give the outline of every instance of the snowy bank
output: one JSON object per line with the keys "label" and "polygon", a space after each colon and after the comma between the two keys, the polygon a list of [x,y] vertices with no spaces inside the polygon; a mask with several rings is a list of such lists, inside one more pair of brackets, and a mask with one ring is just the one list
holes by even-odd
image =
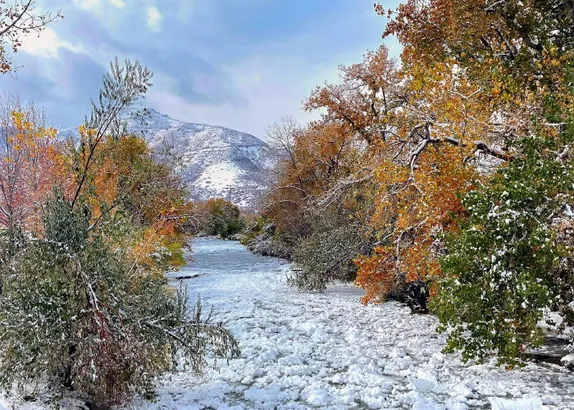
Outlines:
{"label": "snowy bank", "polygon": [[[436,319],[429,315],[412,314],[409,308],[393,302],[375,306],[362,306],[359,302],[361,291],[350,286],[333,286],[324,293],[300,293],[287,287],[285,280],[290,266],[281,260],[249,254],[238,242],[199,238],[194,244],[195,260],[188,270],[202,274],[187,283],[192,304],[199,293],[206,307],[213,306],[216,320],[224,322],[237,337],[242,351],[241,357],[228,362],[220,361],[217,368],[200,377],[188,372],[172,374],[161,380],[156,402],[140,400],[128,405],[128,409],[160,410],[175,409],[375,409],[462,410],[476,408],[503,410],[574,409],[574,373],[555,365],[530,364],[523,369],[507,371],[491,363],[483,365],[461,364],[459,355],[446,355],[441,353],[446,338],[435,333]],[[28,410],[43,408],[39,403],[25,403],[21,408]],[[10,409],[10,404],[0,398],[0,404]]]}
{"label": "snowy bank", "polygon": [[[377,306],[362,306],[359,302],[361,291],[349,286],[333,286],[325,293],[299,293],[287,287],[285,279],[289,266],[279,260],[248,254],[238,243],[208,240],[201,240],[195,245],[197,270],[207,263],[217,273],[204,275],[189,283],[191,300],[199,293],[206,304],[213,306],[217,319],[225,322],[237,337],[242,349],[242,357],[228,362],[221,361],[218,368],[199,378],[187,373],[171,375],[162,381],[157,402],[137,402],[134,408],[155,409],[244,409],[373,408],[454,409],[483,408],[522,410],[533,409],[566,409],[574,406],[574,374],[558,366],[531,364],[520,370],[507,371],[495,366],[494,362],[485,365],[461,364],[459,356],[441,354],[446,338],[435,333],[436,319],[428,315],[413,315],[409,309],[397,303],[388,303]],[[217,262],[209,257],[217,250]]]}

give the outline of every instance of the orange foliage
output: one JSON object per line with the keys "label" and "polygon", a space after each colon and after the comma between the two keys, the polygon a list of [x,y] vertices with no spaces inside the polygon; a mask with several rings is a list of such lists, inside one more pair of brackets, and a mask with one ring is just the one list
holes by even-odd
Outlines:
{"label": "orange foliage", "polygon": [[[442,253],[438,233],[457,229],[457,219],[464,214],[459,197],[471,189],[481,177],[477,171],[476,152],[480,151],[503,161],[511,161],[515,154],[504,149],[514,141],[531,133],[533,128],[532,117],[540,113],[545,94],[554,96],[562,85],[557,81],[541,82],[540,78],[561,79],[572,56],[558,45],[572,41],[571,35],[556,35],[551,39],[545,39],[537,19],[549,10],[531,0],[516,10],[511,2],[494,2],[490,5],[478,0],[409,0],[392,12],[376,4],[377,13],[392,17],[385,31],[384,36],[396,35],[403,46],[400,93],[403,97],[400,108],[386,115],[387,122],[370,118],[371,124],[382,124],[392,131],[378,140],[378,162],[373,169],[379,195],[371,224],[379,233],[380,240],[372,255],[357,257],[358,270],[357,283],[367,291],[363,302],[380,301],[405,283],[417,280],[434,281],[442,275],[437,258]],[[567,107],[572,94],[563,89],[560,98],[553,99],[559,106]],[[544,47],[543,40],[554,41],[558,46]],[[351,120],[362,113],[345,114]]]}
{"label": "orange foliage", "polygon": [[7,227],[19,226],[28,230],[38,230],[42,205],[55,187],[66,192],[70,187],[71,182],[66,171],[66,161],[61,144],[56,139],[56,130],[52,128],[45,128],[37,126],[26,118],[25,114],[14,111],[11,115],[11,123],[5,126],[6,133],[2,142],[2,151],[0,155],[0,225]]}
{"label": "orange foliage", "polygon": [[[437,258],[442,252],[439,234],[458,229],[457,219],[465,213],[459,198],[462,193],[472,189],[473,182],[477,177],[473,168],[465,165],[456,147],[445,146],[439,151],[430,150],[424,153],[419,160],[417,170],[411,173],[403,166],[380,167],[376,173],[379,186],[379,196],[376,202],[376,210],[370,222],[380,233],[383,244],[375,248],[373,255],[360,257],[355,261],[358,267],[357,284],[366,290],[363,302],[380,301],[406,283],[414,281],[434,281],[442,275]],[[388,173],[393,167],[397,172]]]}
{"label": "orange foliage", "polygon": [[[479,176],[476,170],[475,151],[486,148],[493,155],[508,159],[511,155],[490,146],[496,139],[489,99],[467,76],[453,59],[429,60],[427,65],[411,64],[399,69],[383,45],[377,51],[367,53],[362,63],[342,68],[342,84],[327,85],[314,91],[307,103],[307,109],[323,109],[322,121],[313,125],[318,136],[332,135],[331,128],[343,130],[344,142],[355,150],[342,151],[338,163],[349,164],[346,168],[329,179],[330,175],[317,172],[318,167],[312,167],[323,183],[321,189],[313,193],[317,203],[339,200],[345,187],[368,180],[375,190],[374,207],[367,222],[378,234],[378,245],[371,256],[357,257],[357,283],[367,291],[364,302],[381,300],[406,283],[417,280],[430,281],[441,276],[437,257],[440,253],[439,234],[457,228],[457,219],[463,212],[459,196],[472,188]],[[309,157],[320,158],[329,146],[319,137],[315,136],[309,150]]]}
{"label": "orange foliage", "polygon": [[[83,199],[90,206],[95,223],[103,217],[112,218],[119,212],[130,219],[141,232],[130,239],[132,243],[125,245],[130,251],[131,258],[139,264],[150,267],[157,266],[159,260],[166,256],[171,267],[181,265],[183,261],[170,260],[169,253],[175,249],[179,249],[184,241],[183,236],[183,228],[190,205],[185,198],[186,194],[178,178],[165,165],[154,162],[146,142],[138,137],[130,135],[116,139],[109,137],[99,143],[94,153]],[[81,133],[89,137],[90,130],[80,128]],[[81,158],[81,164],[86,164],[87,158]]]}
{"label": "orange foliage", "polygon": [[293,239],[303,234],[306,228],[303,219],[304,207],[320,197],[342,178],[352,174],[360,164],[361,150],[357,143],[354,131],[346,124],[335,122],[325,124],[317,122],[313,123],[302,129],[296,129],[292,131],[292,145],[287,147],[288,153],[279,165],[278,180],[267,198],[264,215],[273,221],[281,232]]}

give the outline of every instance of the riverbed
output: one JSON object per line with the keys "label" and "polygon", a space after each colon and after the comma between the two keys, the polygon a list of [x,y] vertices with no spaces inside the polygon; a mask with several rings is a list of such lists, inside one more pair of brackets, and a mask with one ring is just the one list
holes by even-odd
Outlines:
{"label": "riverbed", "polygon": [[291,266],[279,259],[253,255],[237,242],[204,238],[193,242],[194,260],[183,270],[172,276],[193,276],[185,281],[192,304],[200,295],[205,308],[213,308],[214,320],[223,322],[237,337],[242,353],[240,358],[219,362],[200,377],[186,371],[165,377],[160,384],[156,402],[134,402],[131,408],[160,409],[393,409],[466,409],[471,408],[516,409],[574,409],[574,373],[554,365],[530,364],[523,369],[507,371],[496,366],[494,362],[481,365],[461,363],[459,354],[448,355],[441,353],[446,338],[435,333],[436,319],[430,315],[412,314],[408,308],[397,303],[363,306],[360,302],[361,291],[350,285],[331,286],[325,293],[301,293],[289,287],[286,282]]}

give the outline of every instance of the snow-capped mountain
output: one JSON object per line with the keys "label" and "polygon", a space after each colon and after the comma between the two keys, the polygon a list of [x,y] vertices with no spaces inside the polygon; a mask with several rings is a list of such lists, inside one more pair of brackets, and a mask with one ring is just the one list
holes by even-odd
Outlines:
{"label": "snow-capped mountain", "polygon": [[256,208],[261,194],[267,189],[270,171],[273,164],[273,157],[267,144],[252,135],[219,126],[183,122],[171,118],[152,109],[146,109],[143,114],[132,115],[128,121],[128,131],[144,137],[157,155],[173,164],[188,184],[193,201],[222,197],[243,208]]}

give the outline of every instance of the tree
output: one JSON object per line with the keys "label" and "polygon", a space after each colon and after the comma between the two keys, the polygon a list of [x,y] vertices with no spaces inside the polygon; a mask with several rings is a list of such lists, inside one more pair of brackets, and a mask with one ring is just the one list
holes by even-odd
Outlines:
{"label": "tree", "polygon": [[204,203],[196,204],[196,208],[195,212],[199,217],[200,221],[199,230],[208,235],[216,235],[223,238],[227,238],[240,232],[243,228],[245,224],[241,216],[239,208],[232,203],[222,198],[213,198],[208,200]]}
{"label": "tree", "polygon": [[326,130],[335,125],[345,129],[346,141],[355,151],[343,150],[340,163],[352,164],[343,175],[335,173],[334,182],[325,186],[317,203],[326,204],[338,201],[345,192],[358,187],[367,180],[376,185],[372,211],[364,221],[376,231],[377,244],[372,255],[365,255],[357,259],[358,268],[357,283],[367,291],[364,301],[380,301],[413,281],[429,281],[441,275],[437,257],[440,253],[439,233],[456,227],[453,216],[462,210],[457,193],[471,189],[474,182],[479,176],[473,160],[476,150],[507,159],[507,154],[489,146],[483,139],[489,128],[489,113],[482,108],[488,103],[461,71],[457,72],[451,62],[436,62],[431,67],[411,66],[401,70],[389,56],[385,46],[376,51],[367,53],[361,63],[342,68],[342,84],[327,85],[314,91],[307,104],[307,108],[324,110],[321,126],[332,142],[334,133]]}
{"label": "tree", "polygon": [[[484,127],[482,140],[461,139],[467,128],[454,128],[452,121],[432,120],[435,131],[437,122],[447,132],[439,141],[460,147],[473,146],[503,161],[503,168],[492,177],[492,168],[478,167],[482,174],[466,188],[460,186],[457,194],[465,198],[457,207],[451,230],[444,231],[449,239],[445,245],[433,304],[442,322],[440,330],[451,331],[447,350],[462,349],[464,359],[477,358],[482,361],[493,352],[499,354],[499,362],[514,365],[525,344],[538,344],[541,339],[537,324],[542,308],[562,308],[572,300],[567,284],[569,275],[555,269],[561,258],[561,244],[556,239],[556,228],[568,223],[558,214],[571,198],[571,169],[570,160],[572,97],[572,63],[574,56],[572,36],[574,14],[570,1],[466,1],[437,0],[421,2],[409,0],[395,11],[388,11],[377,5],[378,12],[392,17],[384,35],[397,35],[403,46],[402,61],[406,71],[414,80],[421,71],[430,72],[429,78],[459,77],[455,85],[468,87],[467,93],[456,90],[458,96],[478,103],[464,110],[464,118]],[[439,98],[443,107],[452,112],[452,107]],[[436,97],[427,87],[423,95]],[[426,79],[418,76],[422,85]]]}
{"label": "tree", "polygon": [[[12,114],[15,138],[8,137],[9,153],[25,153],[17,171],[17,193],[25,191],[25,200],[16,203],[26,204],[29,198],[38,199],[36,211],[42,219],[35,230],[23,218],[15,219],[0,236],[0,384],[7,390],[15,383],[22,389],[30,380],[41,380],[57,391],[62,388],[76,391],[100,407],[128,400],[135,393],[149,392],[156,377],[185,363],[198,373],[205,367],[208,356],[234,356],[238,354],[237,343],[229,331],[202,315],[199,300],[194,311],[189,309],[185,289],[178,291],[169,285],[164,271],[182,264],[180,248],[185,239],[180,229],[185,207],[185,189],[167,166],[154,162],[145,141],[126,134],[120,118],[130,104],[145,93],[150,84],[151,72],[137,63],[126,62],[123,67],[116,61],[105,77],[98,103],[93,103],[92,115],[80,129],[80,142],[70,141],[58,169],[64,172],[65,185],[51,177],[43,159],[48,150],[37,142],[51,141],[56,132],[35,127],[20,114]],[[45,172],[47,179],[36,192],[20,188],[36,182],[35,177]],[[49,193],[42,187],[51,185],[54,189]],[[14,161],[6,161],[9,170]]]}
{"label": "tree", "polygon": [[[471,190],[492,172],[492,164],[511,162],[522,154],[519,141],[532,135],[542,123],[550,127],[562,121],[555,116],[547,116],[545,105],[550,101],[566,110],[572,95],[568,88],[571,56],[569,36],[562,36],[571,29],[571,16],[561,1],[552,6],[563,11],[558,19],[545,8],[552,5],[533,2],[529,8],[513,1],[491,2],[437,0],[427,2],[409,1],[399,6],[396,12],[377,7],[378,11],[391,17],[384,35],[396,35],[403,46],[400,90],[403,96],[401,108],[385,118],[391,122],[391,131],[381,145],[382,160],[372,169],[380,186],[372,225],[380,232],[381,243],[370,258],[359,257],[358,283],[368,291],[364,301],[383,300],[392,292],[406,283],[418,280],[433,282],[443,275],[438,259],[445,250],[440,235],[457,230],[459,218],[466,214],[459,197]],[[550,28],[559,31],[550,35]]]}
{"label": "tree", "polygon": [[540,345],[542,333],[536,324],[541,320],[544,308],[557,308],[556,304],[568,304],[571,300],[571,284],[565,283],[556,271],[563,252],[554,230],[555,221],[573,198],[572,184],[574,177],[570,160],[560,156],[572,141],[573,131],[571,123],[567,131],[560,135],[537,135],[521,141],[523,155],[507,167],[500,170],[491,182],[468,194],[463,203],[471,216],[462,225],[462,231],[452,234],[447,244],[449,252],[441,261],[447,277],[439,282],[439,292],[431,303],[441,322],[440,331],[448,331],[447,351],[462,350],[463,360],[475,358],[482,362],[493,352],[497,354],[499,362],[511,366],[521,362],[520,355],[526,345]]}
{"label": "tree", "polygon": [[131,262],[127,248],[111,248],[105,233],[110,229],[121,229],[117,221],[96,231],[90,229],[89,208],[82,206],[73,207],[59,193],[46,204],[43,225],[44,236],[28,243],[13,257],[10,264],[3,266],[3,292],[0,298],[0,368],[0,384],[8,390],[15,381],[23,388],[28,381],[46,377],[54,388],[62,387],[82,393],[98,405],[108,405],[125,401],[135,392],[149,392],[157,375],[176,366],[183,359],[195,372],[205,368],[208,350],[217,355],[236,355],[238,351],[236,342],[227,330],[202,316],[199,303],[193,313],[189,312],[185,291],[174,292],[168,285],[164,272]]}
{"label": "tree", "polygon": [[366,53],[361,63],[340,67],[342,82],[338,84],[328,84],[322,87],[317,87],[311,94],[305,104],[307,110],[317,110],[322,109],[326,111],[322,116],[324,122],[344,124],[349,128],[348,133],[354,137],[365,142],[370,146],[376,145],[378,141],[387,139],[387,133],[392,132],[392,125],[389,121],[389,115],[404,103],[404,96],[400,81],[396,60],[388,57],[388,49],[384,46],[380,46],[377,50]]}
{"label": "tree", "polygon": [[403,46],[401,58],[406,67],[428,67],[437,62],[449,61],[457,66],[487,100],[490,113],[496,112],[497,134],[502,141],[511,142],[528,135],[532,129],[531,117],[535,114],[539,119],[544,102],[543,94],[553,94],[553,99],[562,100],[566,105],[571,97],[564,79],[570,69],[573,47],[573,31],[574,13],[571,2],[567,0],[520,1],[438,0],[426,1],[408,0],[394,11],[385,9],[380,5],[376,6],[378,12],[391,17],[383,36],[396,35]]}
{"label": "tree", "polygon": [[14,229],[18,226],[26,230],[33,230],[39,221],[40,209],[45,199],[51,191],[53,186],[57,185],[65,189],[68,181],[64,171],[63,147],[56,139],[56,130],[45,126],[44,113],[32,104],[24,106],[17,97],[6,95],[3,102],[1,112],[0,141],[0,226],[9,229]]}
{"label": "tree", "polygon": [[[299,239],[309,234],[309,226],[305,219],[306,212],[333,186],[342,178],[349,177],[361,161],[361,150],[357,143],[354,132],[345,124],[338,122],[323,123],[318,121],[301,128],[285,124],[281,128],[281,136],[273,136],[282,141],[282,157],[276,169],[276,180],[267,194],[263,214],[277,227],[282,239],[291,246],[295,245]],[[280,129],[276,127],[272,130],[277,134]]]}
{"label": "tree", "polygon": [[80,197],[86,184],[91,177],[91,168],[95,160],[99,145],[103,142],[108,135],[114,138],[119,138],[127,133],[126,127],[122,117],[134,102],[143,97],[151,85],[152,72],[137,61],[133,62],[127,59],[121,67],[117,59],[110,64],[110,71],[103,76],[103,87],[100,91],[98,102],[92,101],[92,112],[90,117],[86,119],[86,123],[80,127],[80,143],[78,149],[73,146],[75,161],[74,167],[77,180],[77,186],[70,200],[73,207]]}
{"label": "tree", "polygon": [[134,251],[139,263],[146,261],[152,265],[160,262],[167,270],[185,265],[182,249],[186,242],[184,227],[188,218],[188,206],[187,192],[182,181],[167,165],[156,162],[144,139],[131,135],[127,135],[120,138],[106,137],[96,149],[91,180],[83,197],[90,205],[94,213],[94,224],[106,216],[119,219],[127,217],[136,230],[132,235]]}
{"label": "tree", "polygon": [[58,19],[63,18],[60,12],[39,14],[35,13],[35,9],[36,5],[34,0],[12,0],[8,6],[4,0],[0,6],[0,72],[5,73],[14,70],[6,50],[11,49],[15,54],[22,45],[22,38],[27,35],[34,33],[38,35],[51,23]]}

